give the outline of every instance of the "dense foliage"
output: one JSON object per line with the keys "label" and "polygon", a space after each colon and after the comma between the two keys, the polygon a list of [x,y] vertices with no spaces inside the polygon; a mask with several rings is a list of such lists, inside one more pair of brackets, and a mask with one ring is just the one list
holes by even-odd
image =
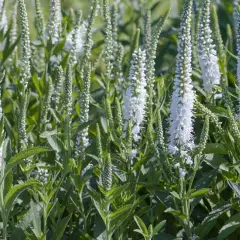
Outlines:
{"label": "dense foliage", "polygon": [[[92,0],[90,9],[84,11],[63,9],[60,0],[50,0],[49,17],[44,16],[41,0],[33,1],[35,12],[25,6],[25,0],[16,0],[9,12],[5,0],[0,0],[0,97],[0,219],[1,239],[19,240],[24,239],[114,239],[118,240],[135,239],[240,239],[240,188],[239,184],[240,164],[240,11],[237,0],[232,3],[191,0],[179,1],[181,16],[177,14],[176,3],[170,6],[170,1],[150,1],[138,0],[126,1]],[[34,15],[34,23],[28,21]]]}

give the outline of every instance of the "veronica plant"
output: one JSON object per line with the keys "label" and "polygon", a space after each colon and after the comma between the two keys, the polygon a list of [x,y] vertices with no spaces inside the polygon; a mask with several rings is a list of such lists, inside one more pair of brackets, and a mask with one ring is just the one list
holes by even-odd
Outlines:
{"label": "veronica plant", "polygon": [[186,191],[186,187],[184,183],[184,180],[187,174],[187,169],[194,163],[189,155],[189,151],[192,151],[194,147],[193,130],[193,109],[195,97],[195,92],[194,92],[191,78],[192,72],[192,53],[191,28],[192,0],[187,0],[181,17],[181,24],[179,32],[178,53],[176,67],[176,73],[174,81],[174,91],[172,97],[170,112],[169,144],[168,151],[175,156],[174,161],[174,166],[177,170],[179,175],[179,194],[181,197],[181,201],[183,213],[186,215],[186,219],[182,223],[188,237],[192,236],[190,222],[189,208],[187,200],[185,197]]}

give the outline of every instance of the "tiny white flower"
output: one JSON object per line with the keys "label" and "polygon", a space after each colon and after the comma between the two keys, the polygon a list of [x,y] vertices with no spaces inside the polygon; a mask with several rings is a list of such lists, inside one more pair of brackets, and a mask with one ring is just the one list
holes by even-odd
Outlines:
{"label": "tiny white flower", "polygon": [[176,169],[180,167],[180,163],[176,163],[174,166],[174,169]]}
{"label": "tiny white flower", "polygon": [[129,155],[130,160],[134,159],[137,155],[138,153],[136,149],[132,149],[130,156]]}
{"label": "tiny white flower", "polygon": [[[85,22],[83,22],[79,28],[78,28],[76,36],[76,56],[79,57],[82,53],[84,51],[85,43],[87,28],[87,23]],[[66,51],[70,52],[73,46],[73,40],[72,38],[74,30],[72,30],[67,36],[64,48]]]}
{"label": "tiny white flower", "polygon": [[187,156],[186,159],[186,164],[188,165],[192,165],[193,163],[193,162],[190,156]]}
{"label": "tiny white flower", "polygon": [[220,93],[216,94],[215,93],[214,98],[215,100],[220,99],[222,98],[222,94]]}
{"label": "tiny white flower", "polygon": [[180,178],[184,178],[185,177],[187,173],[183,168],[179,168],[179,172]]}

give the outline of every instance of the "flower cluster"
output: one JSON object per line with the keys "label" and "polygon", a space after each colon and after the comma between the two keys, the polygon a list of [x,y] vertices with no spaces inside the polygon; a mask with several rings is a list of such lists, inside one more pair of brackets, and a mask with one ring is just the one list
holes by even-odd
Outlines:
{"label": "flower cluster", "polygon": [[203,4],[203,5],[200,22],[199,27],[199,40],[198,42],[199,58],[203,81],[203,85],[206,92],[211,93],[212,93],[212,85],[216,85],[220,84],[221,73],[220,73],[217,54],[215,49],[216,47],[212,39],[212,32],[210,26],[210,0],[205,0]]}
{"label": "flower cluster", "polygon": [[138,49],[134,51],[132,58],[130,73],[129,79],[130,81],[124,97],[124,109],[125,129],[126,129],[128,120],[131,122],[133,139],[136,143],[140,138],[141,126],[145,118],[146,108],[147,97],[147,93],[146,86],[147,88],[146,77],[146,54],[144,50]]}
{"label": "flower cluster", "polygon": [[192,1],[188,0],[186,4],[183,12],[179,35],[178,51],[176,67],[176,73],[174,81],[174,91],[172,97],[171,109],[170,118],[170,123],[169,136],[170,134],[169,151],[170,153],[175,154],[181,149],[181,151],[186,151],[192,149],[194,145],[193,140],[193,108],[195,96],[194,92],[191,78],[192,70],[191,64],[192,56],[191,29],[191,23]]}
{"label": "flower cluster", "polygon": [[[75,37],[76,39],[76,47],[75,54],[76,52],[76,57],[78,57],[83,53],[86,39],[87,25],[86,21],[85,23],[84,21],[77,29]],[[74,34],[74,30],[72,30],[67,36],[65,44],[64,49],[69,52],[72,50],[74,42],[73,36]]]}

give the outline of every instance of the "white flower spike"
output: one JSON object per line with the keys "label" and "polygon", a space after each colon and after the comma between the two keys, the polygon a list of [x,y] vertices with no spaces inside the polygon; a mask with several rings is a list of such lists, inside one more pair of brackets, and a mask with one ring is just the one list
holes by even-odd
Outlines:
{"label": "white flower spike", "polygon": [[221,74],[219,69],[217,53],[215,49],[216,49],[216,47],[212,39],[212,32],[210,26],[210,0],[204,0],[202,9],[200,22],[199,27],[199,33],[198,46],[199,58],[202,75],[203,81],[203,85],[206,92],[211,93],[213,92],[212,85],[219,85],[220,83]]}
{"label": "white flower spike", "polygon": [[182,18],[179,35],[178,51],[176,67],[176,73],[174,81],[174,91],[172,97],[171,109],[170,118],[170,126],[169,133],[170,137],[169,146],[169,152],[174,155],[180,151],[178,150],[185,151],[192,149],[194,145],[193,140],[193,110],[195,95],[193,88],[191,77],[192,71],[191,63],[192,61],[192,53],[191,30],[191,22],[192,4],[192,0],[188,0],[183,11]]}
{"label": "white flower spike", "polygon": [[124,98],[124,109],[125,129],[128,121],[131,121],[132,131],[134,141],[137,142],[140,138],[141,126],[145,118],[146,111],[147,93],[146,84],[147,86],[146,79],[146,54],[144,50],[138,49],[133,52],[133,58],[131,62],[130,77],[129,75],[130,82],[126,91]]}

